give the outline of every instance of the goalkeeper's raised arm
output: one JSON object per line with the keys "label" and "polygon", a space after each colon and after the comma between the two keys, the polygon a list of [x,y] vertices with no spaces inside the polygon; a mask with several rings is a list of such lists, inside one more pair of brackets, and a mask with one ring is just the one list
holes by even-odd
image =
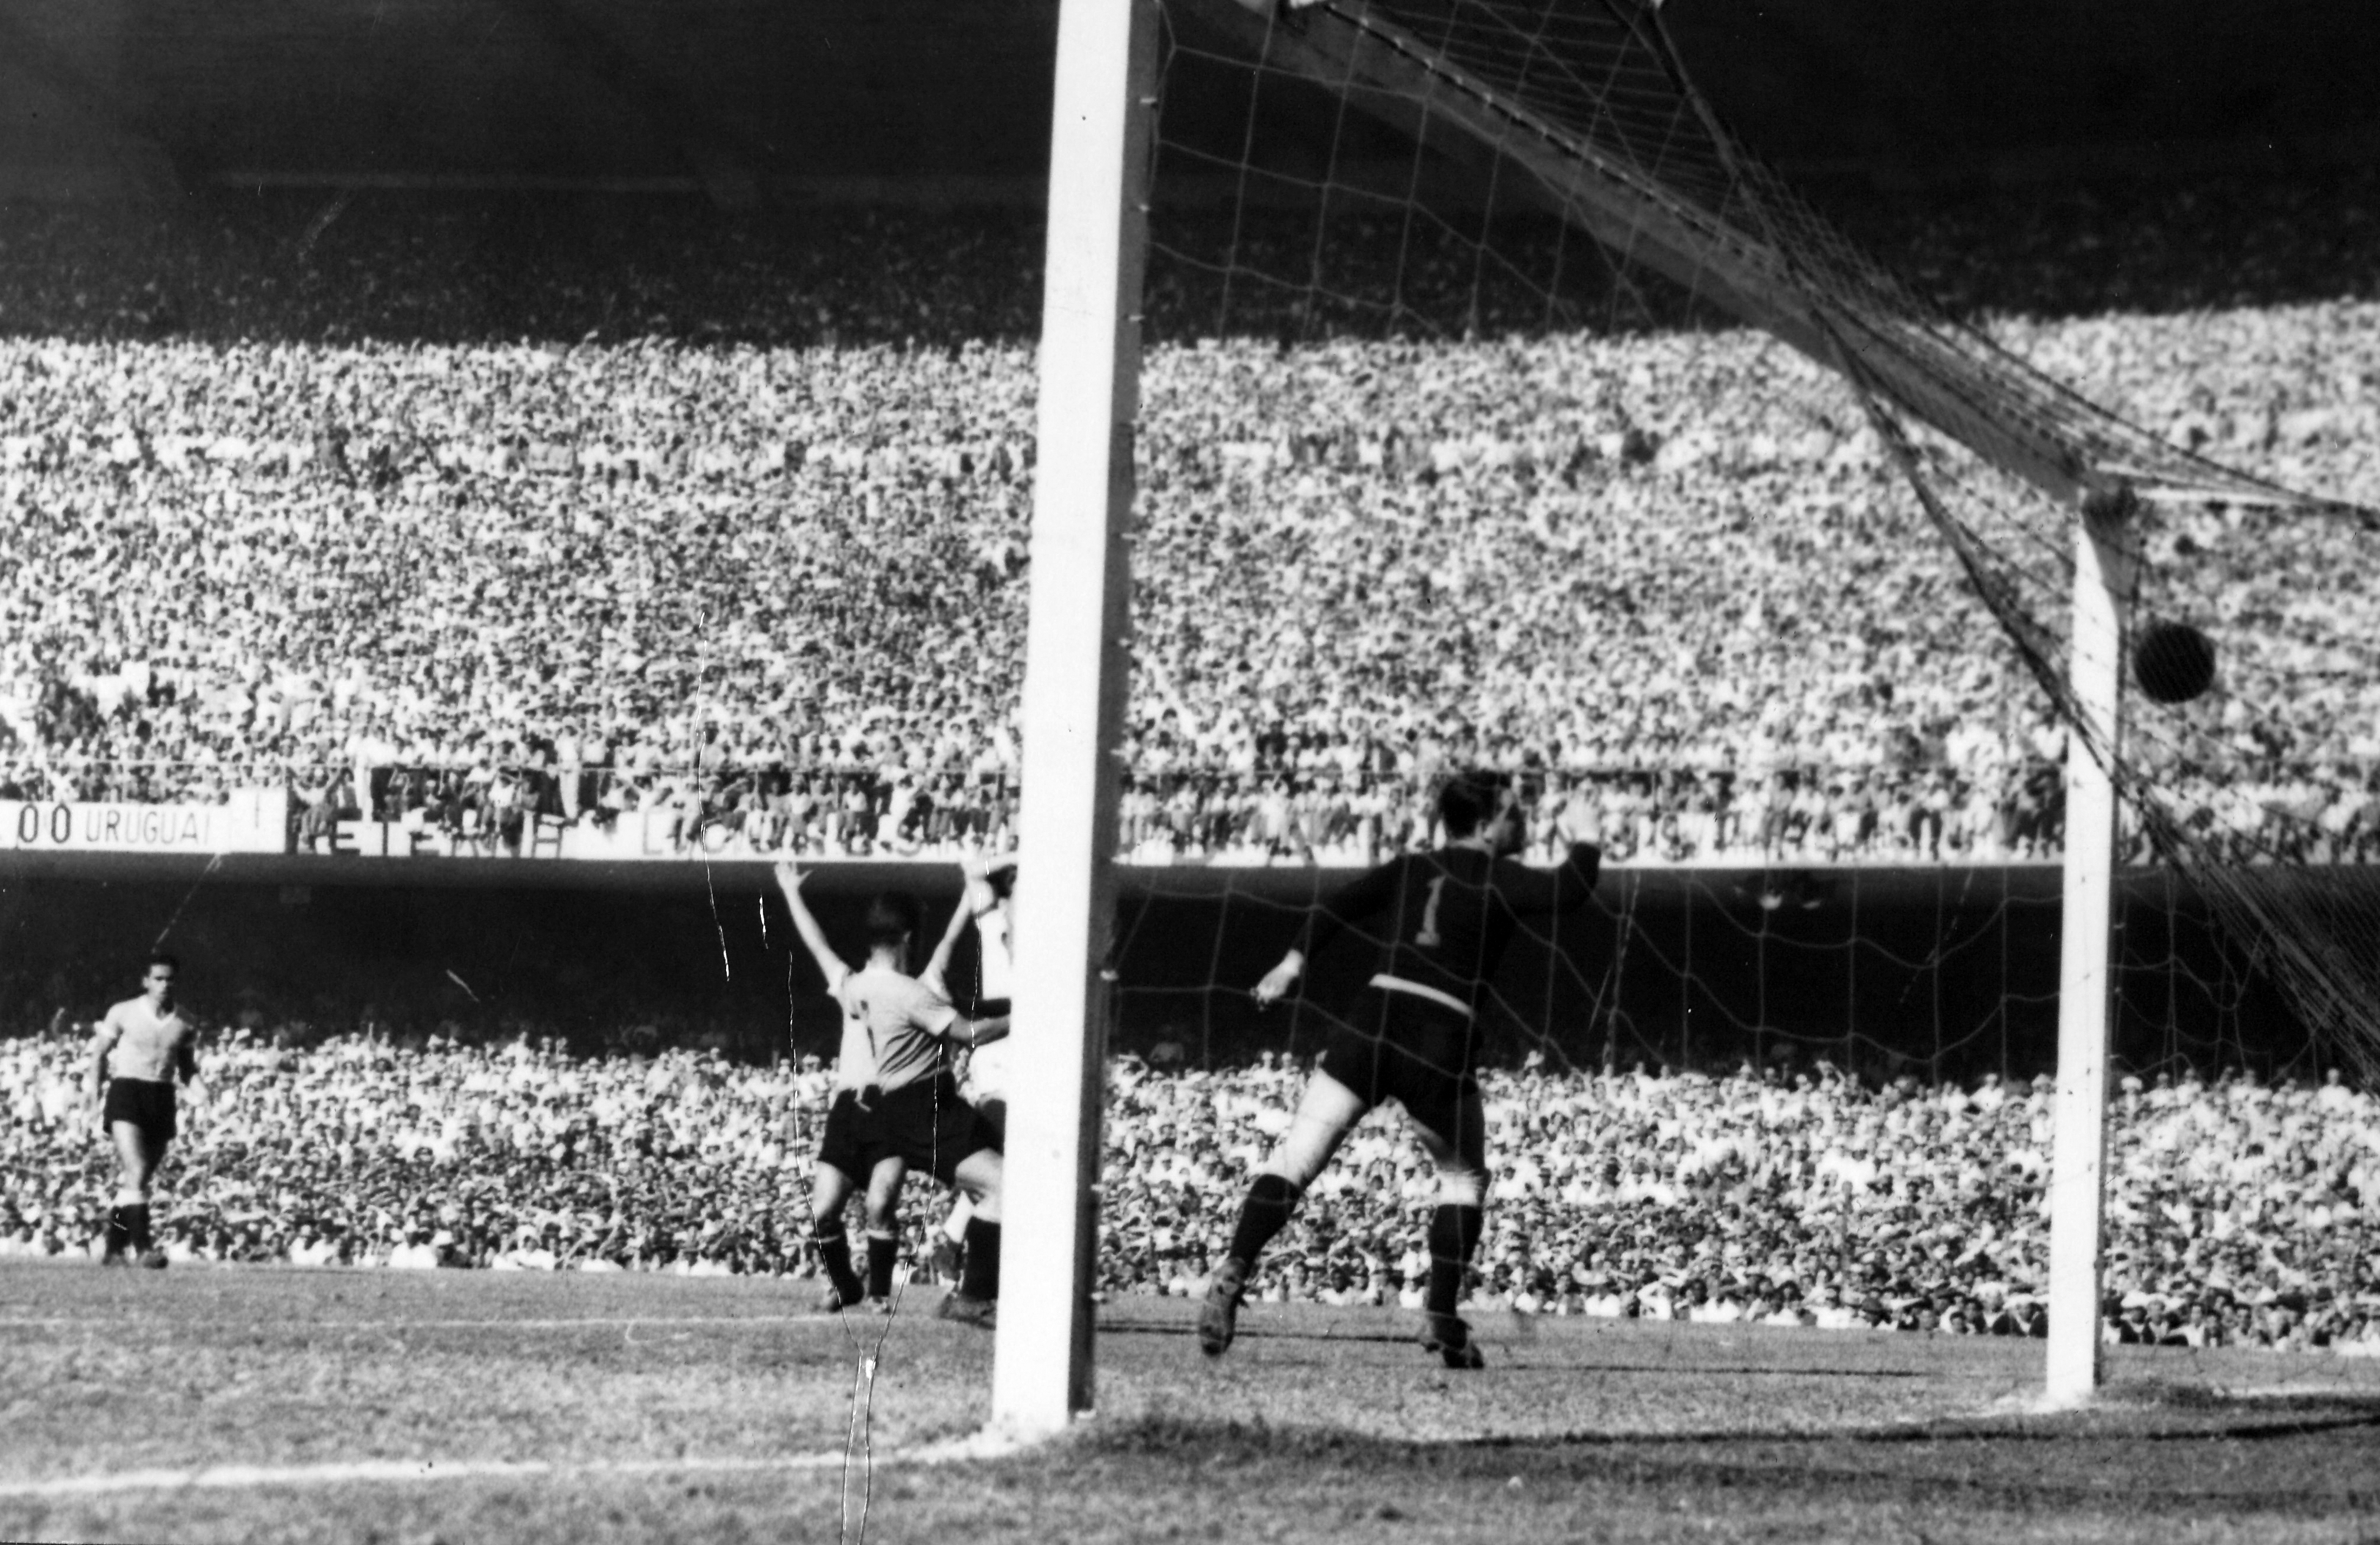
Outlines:
{"label": "goalkeeper's raised arm", "polygon": [[1295,944],[1253,991],[1260,1007],[1283,996],[1315,954],[1352,928],[1370,939],[1376,950],[1376,985],[1414,984],[1458,1000],[1469,1008],[1492,977],[1522,918],[1573,910],[1591,896],[1599,873],[1600,850],[1591,843],[1574,843],[1562,864],[1549,870],[1536,870],[1517,861],[1526,828],[1526,813],[1509,777],[1473,771],[1451,779],[1439,793],[1440,816],[1449,839],[1439,850],[1399,856],[1361,875],[1309,911]]}

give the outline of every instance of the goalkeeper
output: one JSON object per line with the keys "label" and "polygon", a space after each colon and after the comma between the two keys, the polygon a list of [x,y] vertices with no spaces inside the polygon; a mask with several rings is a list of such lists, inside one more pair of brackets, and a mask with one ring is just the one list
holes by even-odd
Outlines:
{"label": "goalkeeper", "polygon": [[1259,1008],[1280,999],[1303,973],[1307,960],[1353,925],[1372,923],[1361,935],[1375,941],[1376,971],[1344,1018],[1334,1017],[1294,1118],[1252,1183],[1226,1257],[1214,1272],[1198,1322],[1201,1349],[1219,1357],[1234,1339],[1236,1313],[1261,1250],[1288,1224],[1300,1198],[1366,1112],[1388,1099],[1400,1101],[1438,1172],[1438,1201],[1428,1228],[1429,1267],[1422,1345],[1453,1369],[1476,1369],[1484,1361],[1457,1310],[1467,1266],[1481,1237],[1488,1188],[1483,1106],[1474,1064],[1477,1009],[1521,918],[1574,910],[1593,893],[1600,850],[1579,842],[1554,871],[1534,870],[1517,862],[1527,816],[1510,776],[1475,770],[1457,775],[1440,791],[1439,808],[1446,840],[1438,850],[1402,855],[1364,875],[1309,913],[1298,942],[1253,990]]}

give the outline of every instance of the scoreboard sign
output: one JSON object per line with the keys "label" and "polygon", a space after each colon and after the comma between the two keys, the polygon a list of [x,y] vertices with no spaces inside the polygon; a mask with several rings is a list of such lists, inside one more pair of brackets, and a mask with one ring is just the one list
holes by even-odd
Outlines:
{"label": "scoreboard sign", "polygon": [[0,802],[0,846],[20,851],[173,853],[282,853],[289,850],[288,794],[281,790],[238,790],[219,805]]}

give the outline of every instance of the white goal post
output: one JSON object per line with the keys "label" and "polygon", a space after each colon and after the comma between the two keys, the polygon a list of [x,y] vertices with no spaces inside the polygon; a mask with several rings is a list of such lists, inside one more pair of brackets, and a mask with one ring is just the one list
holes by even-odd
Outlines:
{"label": "white goal post", "polygon": [[1016,1076],[1009,1092],[1002,1283],[992,1393],[993,1427],[1020,1439],[1049,1435],[1092,1405],[1092,1319],[1111,933],[1119,781],[1117,761],[1128,674],[1129,522],[1155,87],[1158,0],[1062,0],[1057,44],[1025,679],[1013,1033]]}
{"label": "white goal post", "polygon": [[[1160,0],[1062,0],[1058,25],[1025,684],[1014,1020],[1020,1079],[1010,1092],[1003,1273],[991,1406],[994,1429],[1024,1439],[1054,1432],[1092,1404],[1092,1327],[1104,1073],[1120,742],[1128,666],[1129,528]],[[2067,765],[2066,852],[2046,1399],[2054,1406],[2087,1401],[2099,1382],[2099,1298],[2117,791],[2108,765],[2119,746],[2131,532],[2123,528],[2124,496],[2083,498],[2077,520],[2069,678],[2076,716]],[[1983,448],[2058,498],[2076,493],[2068,462],[2018,454],[1995,441]],[[1291,39],[1289,63],[1343,91],[1354,74],[1317,69]],[[1218,0],[1222,18],[1268,12],[1272,0]]]}
{"label": "white goal post", "polygon": [[2125,634],[2132,561],[2127,547],[2137,539],[2124,519],[2129,501],[2121,496],[2099,501],[2085,499],[2076,522],[2069,675],[2077,721],[2070,732],[2067,769],[2058,1063],[2054,1108],[2045,1403],[2053,1407],[2075,1406],[2091,1400],[2100,1382],[2100,1313],[2115,849],[2119,799],[2109,767],[2120,746]]}

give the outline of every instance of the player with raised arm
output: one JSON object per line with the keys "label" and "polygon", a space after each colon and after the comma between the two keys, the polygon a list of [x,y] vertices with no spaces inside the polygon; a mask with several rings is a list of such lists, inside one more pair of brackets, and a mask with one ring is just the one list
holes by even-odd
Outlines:
{"label": "player with raised arm", "polygon": [[203,1104],[204,1090],[195,1060],[195,1029],[180,1012],[174,998],[180,964],[175,956],[161,951],[149,958],[141,995],[112,1005],[94,1030],[85,1083],[86,1103],[103,1134],[112,1139],[118,1159],[119,1181],[105,1229],[103,1264],[121,1267],[131,1252],[144,1268],[163,1269],[168,1261],[151,1235],[150,1196],[154,1177],[177,1129],[176,1076],[189,1086],[196,1104]]}
{"label": "player with raised arm", "polygon": [[940,1317],[989,1326],[994,1319],[998,1285],[1002,1164],[998,1136],[971,1104],[961,1097],[950,1068],[952,1047],[987,1044],[1008,1034],[1007,1016],[965,1017],[906,972],[919,918],[914,900],[893,892],[873,899],[868,911],[868,959],[854,972],[835,954],[799,892],[804,876],[796,864],[778,863],[775,876],[802,938],[846,1019],[864,1029],[880,1093],[873,1102],[882,1154],[964,1190],[974,1201],[976,1213],[968,1225],[965,1277],[937,1310]]}
{"label": "player with raised arm", "polygon": [[1289,1222],[1301,1197],[1363,1116],[1386,1099],[1400,1101],[1438,1172],[1438,1200],[1427,1235],[1430,1259],[1422,1345],[1453,1369],[1479,1369],[1484,1361],[1457,1310],[1467,1266],[1482,1235],[1488,1186],[1483,1105],[1475,1073],[1475,1020],[1494,974],[1522,917],[1574,910],[1593,894],[1600,851],[1591,843],[1573,843],[1562,865],[1545,872],[1517,863],[1526,818],[1510,776],[1476,770],[1453,777],[1439,791],[1439,809],[1447,841],[1438,850],[1401,855],[1361,875],[1308,913],[1300,939],[1253,990],[1259,1008],[1279,1000],[1302,975],[1308,960],[1354,925],[1382,919],[1389,932],[1365,934],[1376,949],[1376,971],[1344,1018],[1334,1017],[1294,1117],[1251,1184],[1226,1256],[1212,1275],[1198,1323],[1199,1345],[1208,1356],[1220,1356],[1234,1338],[1237,1311],[1261,1250]]}
{"label": "player with raised arm", "polygon": [[[812,1189],[813,1243],[830,1280],[820,1305],[827,1313],[862,1303],[882,1313],[890,1310],[898,1249],[897,1207],[907,1166],[884,1148],[873,1052],[864,1020],[844,1016],[826,1121],[815,1161]],[[850,1198],[862,1182],[866,1184],[867,1274],[864,1284],[855,1271],[843,1215]]]}
{"label": "player with raised arm", "polygon": [[[947,989],[947,971],[959,938],[972,925],[979,941],[976,990],[966,997],[968,1013],[1001,1016],[1009,1013],[1014,891],[1017,863],[1013,855],[984,864],[971,858],[961,860],[965,881],[961,903],[920,980],[946,1000],[957,1004],[960,996]],[[1002,1043],[977,1047],[967,1054],[960,1081],[962,1093],[978,1108],[1004,1143],[1008,1044]],[[975,1209],[971,1199],[962,1193],[951,1210],[932,1249],[936,1274],[954,1282],[960,1279],[963,1243]]]}

